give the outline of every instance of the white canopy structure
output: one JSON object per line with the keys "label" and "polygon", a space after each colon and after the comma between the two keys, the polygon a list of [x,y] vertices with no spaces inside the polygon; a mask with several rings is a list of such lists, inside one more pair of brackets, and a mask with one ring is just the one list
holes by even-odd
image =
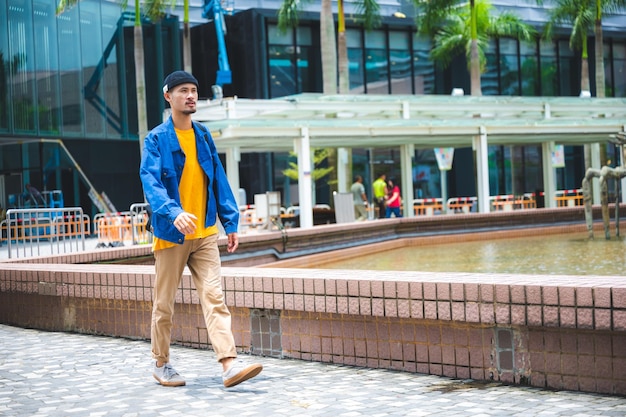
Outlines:
{"label": "white canopy structure", "polygon": [[[311,148],[378,148],[401,147],[402,195],[412,195],[411,159],[415,148],[472,147],[476,155],[479,212],[489,212],[488,145],[542,145],[543,155],[549,155],[555,144],[572,145],[597,144],[609,141],[611,136],[626,128],[626,98],[555,97],[451,96],[431,95],[411,96],[389,95],[337,95],[303,94],[268,100],[235,98],[200,102],[194,120],[201,122],[211,131],[220,152],[225,152],[227,157],[226,169],[233,190],[239,190],[238,160],[242,152],[297,151],[300,174],[299,182],[300,220],[301,227],[313,226],[311,200]],[[556,188],[551,158],[543,157],[543,173],[546,207],[553,205]],[[599,146],[591,146],[593,166],[600,168]],[[339,175],[346,172],[346,166],[338,166]],[[407,210],[406,215],[413,216],[413,210]]]}

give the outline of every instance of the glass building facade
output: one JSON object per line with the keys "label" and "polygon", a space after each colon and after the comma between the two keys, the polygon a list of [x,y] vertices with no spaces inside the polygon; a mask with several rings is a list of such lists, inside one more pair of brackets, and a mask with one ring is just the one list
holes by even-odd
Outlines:
{"label": "glass building facade", "polygon": [[[470,90],[469,72],[464,56],[455,57],[447,68],[443,68],[429,58],[430,39],[416,35],[416,27],[411,19],[384,18],[381,27],[369,31],[358,25],[348,25],[346,33],[348,53],[350,94],[450,94],[454,88],[462,88],[467,94]],[[256,37],[264,40],[260,48],[267,48],[257,64],[245,44],[234,41],[233,50],[241,54],[238,68],[233,69],[235,79],[247,79],[246,83],[237,86],[237,96],[253,98],[273,98],[302,93],[321,91],[319,39],[319,16],[301,17],[299,27],[282,33],[278,30],[275,14],[265,11],[250,10],[229,17],[229,28],[246,27],[255,32]],[[539,39],[529,42],[508,38],[492,39],[486,52],[487,69],[481,78],[483,95],[525,96],[579,96],[581,91],[580,73],[581,61],[580,52],[571,50],[567,32],[563,33],[551,41]],[[516,146],[489,146],[490,195],[521,194],[540,191],[543,187],[542,154],[540,146],[520,144]],[[352,172],[364,176],[368,195],[371,189],[368,184],[382,172],[400,178],[399,149],[372,149],[352,149]],[[606,97],[625,97],[626,69],[623,58],[626,47],[626,32],[604,34]],[[413,198],[441,197],[441,178],[433,149],[416,149],[413,164],[415,191]],[[457,149],[452,170],[447,173],[448,196],[475,196],[475,182],[465,173],[474,171],[472,149]],[[565,146],[566,167],[557,169],[557,189],[579,189],[585,170],[583,146]],[[277,164],[271,170],[277,180],[290,161],[288,155],[274,153],[270,159],[263,157],[263,163]],[[613,145],[602,148],[603,163],[615,164],[617,160]],[[595,96],[593,50],[593,38],[589,42],[591,93]],[[330,203],[329,187],[318,187],[317,201]],[[292,194],[281,179],[271,185],[285,196]],[[247,154],[241,157],[252,168],[263,164],[253,162],[261,155]],[[256,193],[265,192],[263,188],[248,188],[248,200]]]}
{"label": "glass building facade", "polygon": [[[0,204],[4,207],[17,205],[26,182],[42,190],[62,189],[67,206],[83,206],[91,214],[90,190],[105,191],[119,210],[126,210],[132,203],[144,200],[138,176],[139,155],[132,16],[114,1],[82,0],[74,7],[57,16],[55,0],[0,0]],[[318,13],[303,13],[299,27],[285,32],[278,31],[275,10],[248,9],[226,16],[228,56],[233,75],[232,84],[223,86],[225,96],[266,99],[322,90]],[[469,76],[464,56],[456,57],[448,68],[441,68],[428,57],[431,44],[428,38],[417,37],[413,20],[384,17],[381,27],[369,31],[349,20],[346,36],[348,49],[350,94],[448,94],[456,87],[469,92]],[[543,96],[578,96],[580,92],[580,54],[570,49],[566,32],[552,41],[521,42],[505,38],[491,40],[487,54],[487,72],[481,77],[484,95]],[[160,82],[169,71],[182,68],[180,21],[176,15],[167,15],[161,22],[143,22],[148,128],[161,122],[164,105]],[[541,185],[541,148],[522,144],[518,146],[490,147],[490,182],[492,195],[535,191]],[[292,157],[283,153],[242,154],[240,169],[241,184],[251,202],[253,194],[278,189],[286,200],[293,185],[282,174]],[[192,28],[193,73],[199,79],[201,97],[211,97],[218,65],[218,49],[213,21]],[[604,34],[606,97],[626,97],[626,30]],[[378,148],[352,150],[353,172],[369,179],[384,171],[390,176],[399,176],[399,150]],[[432,149],[415,149],[416,197],[438,197],[440,176]],[[458,149],[447,181],[449,197],[475,195],[474,183],[466,173],[473,171],[472,149]],[[558,188],[577,188],[584,174],[583,147],[566,147],[566,168],[557,169]],[[318,185],[317,202],[332,202],[330,186]],[[602,160],[615,162],[614,149],[605,147]],[[595,70],[590,58],[590,76],[593,81]],[[589,55],[593,58],[593,43],[591,38]]]}
{"label": "glass building facade", "polygon": [[[19,206],[27,183],[41,190],[63,190],[66,205],[82,205],[87,213],[92,214],[89,195],[91,188],[99,192],[103,191],[124,210],[128,208],[128,201],[137,201],[142,195],[137,173],[139,160],[132,15],[125,13],[117,3],[97,0],[84,0],[74,7],[56,15],[57,2],[53,0],[0,0],[0,168],[0,204],[4,207]],[[178,18],[165,18],[156,25],[145,21],[143,27],[146,64],[155,70],[146,72],[146,81],[155,87],[147,90],[149,124],[153,126],[160,121],[164,106],[158,86],[164,71],[178,68],[180,59]],[[174,60],[163,60],[163,50]]]}

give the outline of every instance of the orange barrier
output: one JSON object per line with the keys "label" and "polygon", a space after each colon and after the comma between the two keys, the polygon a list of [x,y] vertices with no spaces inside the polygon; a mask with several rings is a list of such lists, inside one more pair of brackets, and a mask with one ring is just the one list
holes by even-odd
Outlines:
{"label": "orange barrier", "polygon": [[96,247],[109,247],[124,246],[124,241],[132,242],[132,216],[128,213],[104,213],[106,214],[97,215],[94,219],[94,225],[97,232],[98,239],[98,243]]}
{"label": "orange barrier", "polygon": [[477,201],[477,197],[455,197],[447,200],[447,209],[448,213],[468,213],[471,211],[472,207]]}
{"label": "orange barrier", "polygon": [[442,198],[426,198],[424,199],[413,199],[413,205],[414,211],[416,216],[424,215],[428,216],[433,215],[437,212],[442,212],[443,208]]}
{"label": "orange barrier", "polygon": [[515,202],[514,197],[511,193],[510,195],[504,195],[490,196],[490,200],[492,211],[512,211],[514,208],[514,204]]}
{"label": "orange barrier", "polygon": [[152,229],[148,230],[148,224],[150,220],[149,215],[151,211],[148,203],[135,203],[130,206],[129,214],[130,212],[131,221],[132,244],[149,244],[153,242]]}
{"label": "orange barrier", "polygon": [[[535,193],[525,193],[520,199],[519,196],[516,200],[516,205],[518,208],[525,209],[537,208],[536,196]],[[541,196],[543,196],[543,193],[540,193]]]}
{"label": "orange barrier", "polygon": [[557,203],[557,207],[566,207],[583,206],[583,194],[582,189],[572,189],[570,190],[557,190],[555,194],[555,199]]}
{"label": "orange barrier", "polygon": [[86,236],[91,235],[90,219],[86,214],[81,216],[66,216],[54,218],[53,223],[55,227],[57,236],[60,237],[71,238],[79,236],[82,232]]}
{"label": "orange barrier", "polygon": [[44,245],[53,253],[65,253],[83,249],[85,237],[90,234],[90,221],[88,216],[83,214],[82,209],[77,207],[69,207],[67,208],[45,208],[11,209],[7,210],[6,220],[1,223],[0,234],[3,243],[7,243],[9,259],[15,254],[19,257],[21,252],[24,255],[36,256],[40,255]]}
{"label": "orange barrier", "polygon": [[78,216],[71,215],[67,216],[60,216],[52,218],[46,217],[40,217],[22,218],[12,221],[9,227],[7,219],[0,224],[0,241],[7,241],[10,231],[10,235],[19,239],[26,237],[30,239],[39,239],[44,240],[83,237],[91,235],[90,220],[87,215]]}
{"label": "orange barrier", "polygon": [[258,217],[256,214],[256,209],[252,208],[249,208],[242,211],[240,218],[240,225],[244,227],[251,227],[255,228],[255,227],[264,225],[263,218]]}

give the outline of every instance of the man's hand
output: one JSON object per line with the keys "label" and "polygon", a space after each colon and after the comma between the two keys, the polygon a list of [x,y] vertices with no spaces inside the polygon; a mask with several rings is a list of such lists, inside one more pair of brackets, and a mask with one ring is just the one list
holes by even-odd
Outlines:
{"label": "man's hand", "polygon": [[194,233],[196,229],[196,225],[195,221],[197,220],[197,216],[187,212],[183,212],[178,215],[174,221],[174,225],[177,229],[179,231],[185,235],[188,235]]}
{"label": "man's hand", "polygon": [[227,250],[230,254],[231,253],[235,252],[238,247],[238,237],[237,233],[231,233],[229,234],[228,235],[228,243]]}

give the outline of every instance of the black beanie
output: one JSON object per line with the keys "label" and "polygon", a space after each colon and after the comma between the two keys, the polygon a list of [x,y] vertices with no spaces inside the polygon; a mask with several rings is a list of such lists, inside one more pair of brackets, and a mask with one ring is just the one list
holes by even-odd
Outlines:
{"label": "black beanie", "polygon": [[166,77],[164,81],[163,92],[165,93],[177,86],[184,83],[190,83],[195,84],[198,88],[198,81],[194,76],[187,72],[178,70],[180,71],[175,71],[170,74]]}

